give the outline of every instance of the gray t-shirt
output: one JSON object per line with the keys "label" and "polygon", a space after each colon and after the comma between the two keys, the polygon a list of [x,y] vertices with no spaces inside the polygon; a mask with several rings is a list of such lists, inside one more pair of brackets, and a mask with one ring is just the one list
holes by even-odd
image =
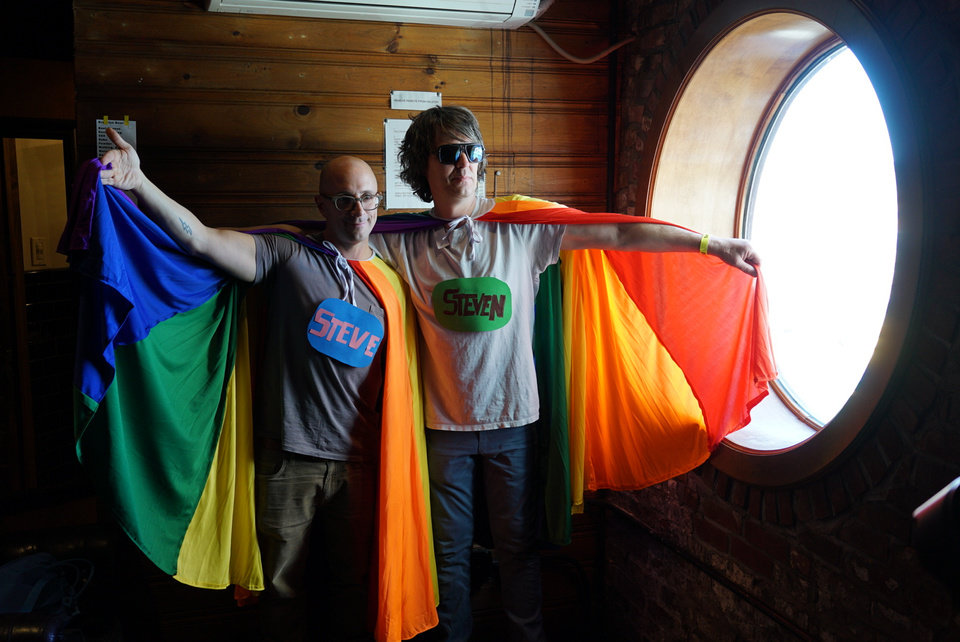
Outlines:
{"label": "gray t-shirt", "polygon": [[407,281],[418,316],[422,340],[420,359],[424,375],[426,425],[433,429],[471,431],[523,426],[539,419],[539,401],[532,345],[534,301],[542,272],[558,258],[565,226],[557,225],[473,222],[474,237],[465,224],[448,232],[446,227],[395,234],[371,234],[370,244]]}
{"label": "gray t-shirt", "polygon": [[[308,341],[308,327],[320,303],[327,298],[344,299],[344,291],[338,279],[335,257],[276,234],[255,234],[257,270],[255,283],[262,284],[266,316],[263,320],[261,360],[255,364],[256,407],[255,418],[257,435],[280,440],[284,450],[310,456],[343,461],[369,461],[375,458],[379,450],[381,392],[383,381],[383,347],[379,345],[372,363],[365,367],[348,366],[317,351]],[[354,280],[356,306],[384,321],[384,312],[375,296],[357,276]]]}

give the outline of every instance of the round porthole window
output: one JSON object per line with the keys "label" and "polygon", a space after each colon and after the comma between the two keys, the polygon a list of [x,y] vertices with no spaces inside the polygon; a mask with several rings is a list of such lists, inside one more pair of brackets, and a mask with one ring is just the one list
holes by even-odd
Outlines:
{"label": "round porthole window", "polygon": [[[912,307],[919,253],[919,204],[916,173],[917,155],[909,128],[912,122],[894,68],[867,20],[855,11],[829,13],[838,24],[827,24],[814,15],[834,4],[812,1],[792,12],[781,8],[741,13],[717,10],[692,41],[691,64],[665,117],[648,183],[647,215],[711,234],[750,237],[761,256],[770,305],[771,333],[780,376],[773,386],[774,392],[753,409],[751,424],[729,435],[713,455],[714,466],[735,478],[762,485],[794,484],[825,469],[855,440],[881,402],[900,351]],[[762,3],[732,2],[734,7]]]}
{"label": "round porthole window", "polygon": [[801,70],[762,137],[749,187],[743,236],[751,240],[763,258],[770,309],[771,332],[779,371],[774,390],[793,413],[816,432],[834,418],[855,391],[876,348],[888,304],[896,256],[897,230],[896,179],[888,131],[877,96],[862,66],[847,46],[836,47]]}

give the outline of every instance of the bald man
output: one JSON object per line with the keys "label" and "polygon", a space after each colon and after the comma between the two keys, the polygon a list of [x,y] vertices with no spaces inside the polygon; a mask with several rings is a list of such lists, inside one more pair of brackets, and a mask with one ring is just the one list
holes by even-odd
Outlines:
{"label": "bald man", "polygon": [[[136,151],[111,128],[106,131],[117,148],[102,156],[101,183],[134,192],[141,208],[190,254],[203,259],[243,282],[264,284],[267,313],[264,330],[263,362],[259,363],[255,414],[257,527],[265,578],[263,639],[297,640],[314,631],[305,614],[327,609],[328,617],[319,616],[324,631],[335,639],[364,639],[372,629],[367,619],[380,431],[380,400],[384,370],[379,341],[383,336],[384,312],[375,294],[355,275],[348,261],[365,261],[374,258],[367,241],[376,219],[380,199],[375,174],[362,159],[344,156],[329,161],[322,170],[316,202],[327,225],[306,244],[280,234],[253,234],[207,227],[188,210],[168,197],[143,174]],[[308,558],[320,581],[307,582]],[[323,587],[320,596],[310,588],[316,585]],[[319,604],[311,604],[307,597],[319,597]]]}

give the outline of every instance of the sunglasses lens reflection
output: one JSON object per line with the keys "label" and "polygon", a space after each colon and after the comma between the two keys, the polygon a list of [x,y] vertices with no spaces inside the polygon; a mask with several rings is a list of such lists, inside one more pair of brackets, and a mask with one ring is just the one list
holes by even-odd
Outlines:
{"label": "sunglasses lens reflection", "polygon": [[466,153],[469,162],[476,163],[482,161],[484,154],[484,149],[482,145],[478,144],[448,144],[439,146],[438,150],[438,160],[443,164],[455,164],[459,159],[461,152]]}

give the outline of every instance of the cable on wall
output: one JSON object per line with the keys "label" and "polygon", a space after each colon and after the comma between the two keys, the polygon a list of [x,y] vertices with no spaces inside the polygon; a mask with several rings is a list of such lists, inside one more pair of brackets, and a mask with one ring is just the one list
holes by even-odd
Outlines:
{"label": "cable on wall", "polygon": [[635,37],[630,37],[619,42],[611,46],[592,57],[588,58],[582,58],[571,55],[562,49],[549,35],[545,33],[541,27],[533,22],[531,22],[526,25],[536,32],[555,51],[560,55],[569,61],[579,64],[590,64],[599,60],[605,57],[614,51],[636,39]]}

